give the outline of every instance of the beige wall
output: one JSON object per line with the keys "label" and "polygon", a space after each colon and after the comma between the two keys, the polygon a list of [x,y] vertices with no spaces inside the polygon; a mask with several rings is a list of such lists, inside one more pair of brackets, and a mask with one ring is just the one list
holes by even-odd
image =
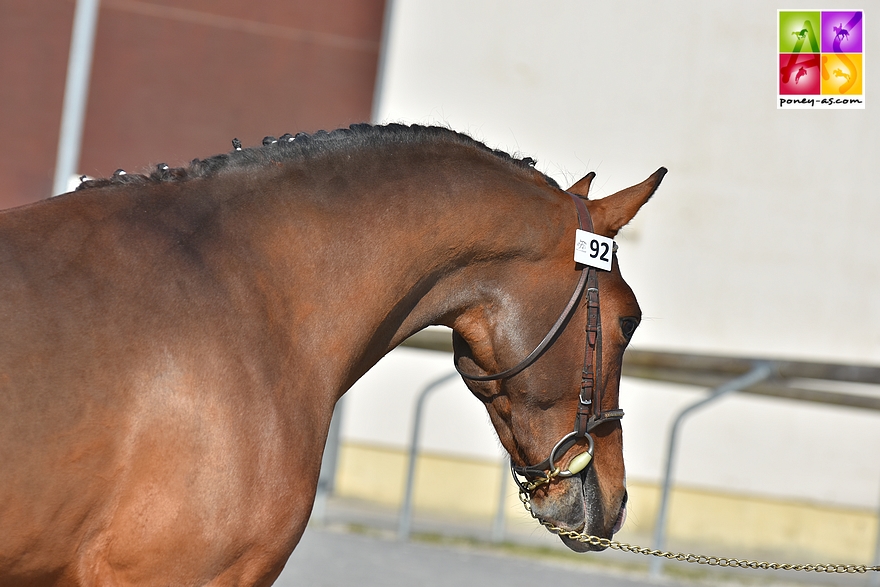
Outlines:
{"label": "beige wall", "polygon": [[[880,77],[867,72],[865,111],[778,111],[775,104],[776,4],[756,0],[736,3],[563,1],[540,4],[518,0],[451,0],[444,2],[395,0],[377,110],[378,120],[444,124],[467,132],[495,147],[538,158],[539,167],[565,185],[595,169],[594,192],[599,198],[639,181],[663,164],[671,170],[653,200],[619,237],[621,269],[638,296],[646,317],[633,342],[636,347],[829,361],[880,363],[880,200],[876,193],[876,163],[880,158],[880,109],[873,107]],[[816,531],[781,530],[762,544],[768,548],[807,543],[803,536],[846,536],[847,553],[873,548],[876,529],[866,516],[880,506],[880,414],[755,397],[733,397],[696,414],[683,428],[676,480],[696,496],[728,496],[690,499],[691,506],[673,506],[673,533],[707,519],[753,520],[751,538],[761,539],[764,504],[779,504],[779,528],[799,528],[802,507],[816,511]],[[451,368],[450,356],[430,358],[397,350],[352,390],[344,432],[348,441],[403,449],[408,436],[415,396],[421,386]],[[624,380],[621,396],[628,477],[632,488],[652,487],[659,479],[668,427],[676,412],[703,393],[692,388]],[[501,456],[480,406],[459,382],[441,390],[429,402],[424,444],[436,454],[496,461]],[[643,525],[651,523],[651,490],[635,491],[630,505]],[[875,1],[863,5],[868,20],[880,5]],[[845,390],[880,395],[877,386]]]}
{"label": "beige wall", "polygon": [[[767,499],[756,496],[680,487],[672,493],[668,533],[669,547],[675,549],[721,549],[699,553],[738,557],[793,557],[799,560],[813,559],[825,562],[869,563],[873,554],[873,541],[878,529],[875,512],[863,509],[830,507],[800,501]],[[458,519],[491,527],[499,499],[499,482],[506,483],[504,508],[508,539],[533,539],[544,531],[524,511],[506,466],[494,461],[459,457],[427,452],[417,462],[414,489],[414,511],[428,518]],[[403,450],[367,444],[345,443],[341,450],[336,490],[337,496],[372,502],[385,506],[399,507],[403,498],[408,454]],[[627,524],[615,539],[649,546],[659,499],[657,485],[631,481],[628,485],[630,497]]]}
{"label": "beige wall", "polygon": [[378,109],[380,119],[446,124],[484,140],[492,146],[536,157],[540,167],[564,184],[596,169],[595,194],[601,197],[640,180],[663,164],[671,170],[659,191],[621,242],[620,261],[648,319],[634,340],[638,346],[880,363],[880,273],[878,265],[880,205],[874,173],[879,155],[880,110],[871,106],[880,77],[866,72],[867,109],[858,111],[777,111],[775,103],[776,3],[755,0],[735,3],[675,2],[670,3],[565,1],[537,5],[523,0],[453,0],[441,3],[396,0],[391,22],[389,51]]}

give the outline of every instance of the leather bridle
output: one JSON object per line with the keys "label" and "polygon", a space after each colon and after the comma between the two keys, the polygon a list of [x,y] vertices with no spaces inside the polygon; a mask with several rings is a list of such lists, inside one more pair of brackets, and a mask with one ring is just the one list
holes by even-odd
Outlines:
{"label": "leather bridle", "polygon": [[[566,306],[547,334],[532,352],[517,365],[497,373],[486,375],[472,375],[462,371],[456,362],[455,367],[463,378],[475,381],[490,381],[510,378],[532,365],[559,336],[583,294],[587,311],[585,351],[577,412],[573,430],[557,442],[546,459],[539,464],[522,467],[511,465],[511,471],[518,486],[529,493],[539,486],[549,482],[555,477],[564,478],[573,476],[584,470],[592,461],[594,442],[590,432],[603,423],[621,419],[625,413],[621,409],[603,410],[602,405],[601,370],[601,347],[602,337],[597,268],[582,264],[580,277],[574,292]],[[556,463],[556,458],[564,453],[580,439],[587,439],[588,449],[572,458],[566,470],[560,470]],[[593,233],[593,224],[588,209],[580,197],[569,193],[576,206],[581,230]],[[520,476],[525,478],[526,482],[520,481]]]}

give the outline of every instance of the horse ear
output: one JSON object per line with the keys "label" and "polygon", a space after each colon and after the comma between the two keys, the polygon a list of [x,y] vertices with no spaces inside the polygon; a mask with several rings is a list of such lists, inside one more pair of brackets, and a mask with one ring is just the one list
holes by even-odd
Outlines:
{"label": "horse ear", "polygon": [[598,200],[591,201],[590,210],[593,217],[595,232],[613,239],[620,229],[628,223],[655,192],[667,172],[667,168],[661,167],[645,181]]}
{"label": "horse ear", "polygon": [[570,187],[567,191],[584,199],[588,199],[588,195],[591,183],[596,174],[591,171],[585,176]]}

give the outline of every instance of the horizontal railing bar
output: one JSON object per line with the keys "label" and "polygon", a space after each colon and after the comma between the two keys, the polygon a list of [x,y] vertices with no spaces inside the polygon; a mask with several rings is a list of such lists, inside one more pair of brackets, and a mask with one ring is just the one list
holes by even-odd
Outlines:
{"label": "horizontal railing bar", "polygon": [[418,332],[402,342],[400,346],[430,350],[449,352],[453,352],[451,331],[427,329]]}
{"label": "horizontal railing bar", "polygon": [[818,379],[876,384],[880,384],[880,366],[823,363],[782,360],[775,360],[757,357],[726,357],[634,349],[626,351],[625,362],[633,366],[678,369],[690,371],[699,371],[719,373],[727,375],[737,375],[747,372],[755,360],[767,361],[772,364],[777,377]]}
{"label": "horizontal railing bar", "polygon": [[[739,393],[745,393],[848,407],[876,410],[880,411],[880,396],[874,396],[801,388],[786,385],[783,379],[771,379],[743,389]],[[706,388],[714,388],[727,379],[721,375],[702,372],[692,372],[681,369],[659,369],[628,365],[625,358],[623,369],[624,376],[663,382],[691,385]]]}
{"label": "horizontal railing bar", "polygon": [[[773,378],[748,387],[739,392],[774,397],[863,409],[880,410],[880,396],[863,395],[803,388],[787,385],[786,379],[813,379],[874,384],[880,384],[880,366],[853,365],[717,356],[630,349],[624,354],[623,376],[709,388],[716,387],[726,380],[749,371],[756,360],[764,361],[770,364],[775,373]],[[439,330],[423,330],[402,343],[406,347],[448,352],[452,351],[451,332]]]}

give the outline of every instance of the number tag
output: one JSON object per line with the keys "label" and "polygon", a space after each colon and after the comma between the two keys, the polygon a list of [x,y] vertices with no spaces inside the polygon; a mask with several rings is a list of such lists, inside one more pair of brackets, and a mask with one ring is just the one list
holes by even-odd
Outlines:
{"label": "number tag", "polygon": [[576,236],[574,259],[577,263],[595,267],[607,271],[611,270],[614,240],[600,235],[577,229]]}

